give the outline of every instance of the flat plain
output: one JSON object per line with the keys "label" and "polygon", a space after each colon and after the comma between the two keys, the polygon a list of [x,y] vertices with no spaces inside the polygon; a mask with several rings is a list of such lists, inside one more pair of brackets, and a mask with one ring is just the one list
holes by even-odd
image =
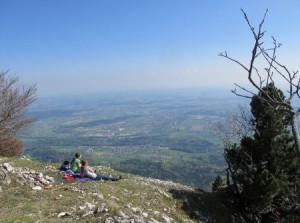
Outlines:
{"label": "flat plain", "polygon": [[106,93],[73,97],[42,98],[37,100],[30,109],[29,115],[36,120],[30,128],[23,132],[21,136],[25,143],[25,153],[38,160],[59,163],[65,160],[70,160],[75,151],[82,153],[83,159],[87,159],[91,165],[108,165],[114,169],[119,171],[178,182],[208,190],[210,185],[217,175],[224,175],[225,164],[223,156],[222,141],[212,132],[212,128],[215,124],[223,121],[228,111],[235,109],[240,105],[248,102],[230,93],[230,90],[210,89],[194,89],[192,90],[176,90],[148,92],[130,92]]}

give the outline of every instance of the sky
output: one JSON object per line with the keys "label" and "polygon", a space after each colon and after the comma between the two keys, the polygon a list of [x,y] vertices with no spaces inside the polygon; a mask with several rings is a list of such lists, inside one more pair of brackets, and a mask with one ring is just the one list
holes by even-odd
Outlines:
{"label": "sky", "polygon": [[266,31],[265,44],[272,44],[271,35],[284,45],[278,53],[282,62],[294,70],[300,69],[300,46],[299,42],[300,26],[300,0],[138,0],[0,0],[0,70],[19,77],[22,84],[37,84],[38,96],[55,96],[76,94],[99,93],[106,91],[141,90],[217,87],[233,88],[233,83],[247,83],[246,74],[239,66],[217,55],[225,50],[231,56],[248,65],[253,43],[253,38],[241,11],[242,8],[247,14],[253,26],[257,27],[267,8],[268,12],[264,27]]}

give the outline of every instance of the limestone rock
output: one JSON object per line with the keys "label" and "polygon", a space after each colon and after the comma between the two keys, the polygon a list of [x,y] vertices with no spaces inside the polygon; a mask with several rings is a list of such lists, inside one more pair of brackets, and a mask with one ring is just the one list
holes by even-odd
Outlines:
{"label": "limestone rock", "polygon": [[0,168],[0,183],[6,184],[10,184],[11,183],[11,179],[7,172],[4,168]]}
{"label": "limestone rock", "polygon": [[6,168],[7,172],[9,172],[9,173],[13,171],[15,169],[8,163],[4,163],[3,166],[5,170]]}
{"label": "limestone rock", "polygon": [[39,191],[43,190],[42,189],[42,187],[40,186],[39,186],[32,187],[32,190]]}
{"label": "limestone rock", "polygon": [[164,219],[166,223],[170,223],[173,219],[168,216],[164,214],[162,216],[163,220]]}
{"label": "limestone rock", "polygon": [[69,212],[62,212],[60,213],[59,213],[57,217],[60,218],[72,216],[73,215]]}
{"label": "limestone rock", "polygon": [[45,179],[50,182],[55,182],[54,178],[47,175],[46,174]]}
{"label": "limestone rock", "polygon": [[108,212],[109,210],[108,206],[104,203],[103,203],[97,207],[94,211],[94,214],[99,214],[104,212]]}
{"label": "limestone rock", "polygon": [[112,216],[114,217],[109,217],[105,219],[104,223],[146,223],[146,222],[142,220],[139,220],[124,218],[116,216]]}

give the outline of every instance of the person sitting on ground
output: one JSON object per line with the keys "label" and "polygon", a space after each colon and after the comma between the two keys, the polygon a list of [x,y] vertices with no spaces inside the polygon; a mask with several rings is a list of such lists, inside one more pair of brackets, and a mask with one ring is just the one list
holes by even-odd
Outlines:
{"label": "person sitting on ground", "polygon": [[70,164],[71,164],[71,168],[70,169],[75,173],[80,173],[81,164],[81,160],[80,159],[81,155],[79,153],[75,153],[74,157]]}
{"label": "person sitting on ground", "polygon": [[84,160],[82,160],[81,163],[81,176],[82,176],[93,179],[94,180],[109,180],[116,181],[121,179],[123,177],[119,176],[117,177],[110,175],[96,174],[95,170],[88,166],[88,162]]}

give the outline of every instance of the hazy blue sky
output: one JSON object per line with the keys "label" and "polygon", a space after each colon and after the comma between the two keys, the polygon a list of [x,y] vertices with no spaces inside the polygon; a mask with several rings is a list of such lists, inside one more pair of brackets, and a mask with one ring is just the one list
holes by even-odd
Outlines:
{"label": "hazy blue sky", "polygon": [[111,0],[83,1],[75,0],[0,0],[0,70],[10,70],[12,74],[17,74],[23,83],[37,83],[39,95],[85,93],[112,90],[141,89],[158,89],[215,86],[228,86],[229,90],[235,82],[242,82],[246,80],[245,73],[236,65],[218,56],[218,53],[226,50],[231,55],[246,63],[251,54],[252,37],[240,9],[244,8],[254,25],[258,24],[267,8],[269,12],[265,23],[266,35],[265,41],[269,42],[271,35],[275,36],[278,41],[283,43],[283,47],[279,53],[283,61],[296,70],[300,68],[300,46],[299,42],[300,26],[300,0],[294,0]]}

